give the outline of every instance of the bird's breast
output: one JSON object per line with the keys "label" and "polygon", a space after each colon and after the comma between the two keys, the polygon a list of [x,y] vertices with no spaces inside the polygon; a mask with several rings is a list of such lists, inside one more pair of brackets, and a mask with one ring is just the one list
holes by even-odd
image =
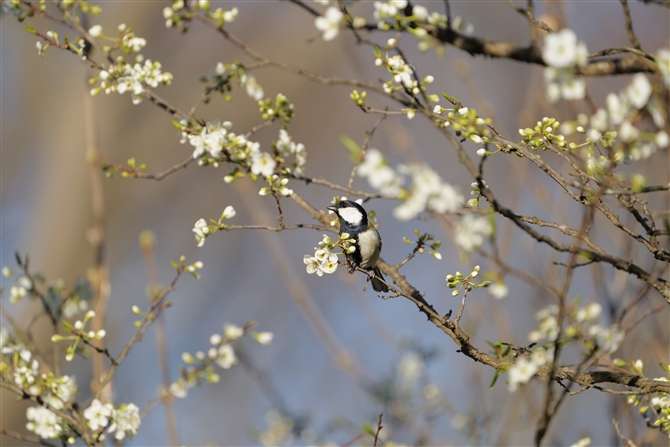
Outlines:
{"label": "bird's breast", "polygon": [[376,231],[369,230],[358,234],[358,242],[361,258],[361,262],[360,266],[363,268],[372,268],[376,266],[380,251],[379,248],[380,245],[379,236]]}

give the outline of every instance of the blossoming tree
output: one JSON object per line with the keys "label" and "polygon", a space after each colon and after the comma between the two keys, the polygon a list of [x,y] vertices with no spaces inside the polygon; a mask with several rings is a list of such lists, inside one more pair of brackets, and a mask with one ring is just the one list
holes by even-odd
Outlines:
{"label": "blossoming tree", "polygon": [[[36,40],[37,55],[88,66],[89,96],[122,95],[151,113],[175,129],[172,138],[185,154],[174,166],[154,171],[143,162],[142,147],[123,165],[112,152],[103,154],[91,144],[87,152],[93,195],[94,224],[88,235],[96,259],[85,277],[68,288],[60,281],[48,282],[22,254],[2,270],[5,278],[0,372],[3,394],[30,402],[20,431],[4,427],[0,433],[16,440],[52,445],[49,440],[95,445],[126,442],[140,431],[142,421],[156,406],[164,406],[169,443],[181,445],[174,406],[197,385],[218,383],[227,371],[242,364],[274,398],[267,429],[253,435],[262,444],[328,443],[330,434],[291,413],[250,359],[244,339],[268,346],[275,335],[255,330],[256,322],[224,325],[222,333],[210,335],[208,348],[183,355],[177,378],[170,378],[165,317],[173,303],[168,300],[185,272],[199,279],[204,262],[174,261],[174,276],[167,287],[157,281],[154,234],[140,234],[140,246],[149,277],[148,305],[133,304],[134,330],[117,352],[105,343],[114,330],[104,322],[113,294],[104,249],[103,176],[152,181],[184,175],[186,171],[217,172],[226,191],[255,191],[273,212],[276,224],[267,224],[254,205],[247,205],[248,223],[226,202],[214,216],[188,215],[197,247],[208,247],[247,229],[263,234],[301,232],[301,256],[285,256],[269,241],[258,256],[272,258],[284,283],[325,347],[386,415],[361,428],[347,428],[349,442],[439,444],[454,436],[438,430],[437,418],[451,415],[453,430],[465,433],[463,442],[527,444],[571,443],[586,445],[606,431],[625,445],[662,442],[670,433],[670,390],[667,323],[670,301],[668,106],[670,99],[670,51],[666,42],[651,48],[639,38],[628,0],[620,0],[621,30],[629,42],[594,49],[566,23],[562,9],[511,0],[505,6],[527,22],[528,41],[521,45],[480,36],[468,19],[452,13],[450,2],[295,0],[280,3],[283,14],[296,14],[312,28],[310,42],[325,50],[339,41],[357,48],[355,56],[374,76],[322,74],[263,53],[247,41],[255,31],[237,26],[244,7],[207,0],[165,2],[154,18],[175,32],[205,32],[239,52],[240,58],[213,62],[197,96],[186,102],[165,99],[176,77],[150,55],[147,42],[130,23],[103,27],[103,9],[88,1],[3,0],[4,22],[14,16]],[[380,265],[390,292],[379,296],[382,307],[394,299],[423,316],[437,343],[486,378],[492,394],[482,391],[471,418],[449,406],[440,379],[429,379],[427,367],[435,355],[419,346],[407,347],[394,368],[393,379],[366,376],[347,353],[339,350],[323,315],[308,303],[304,277],[327,282],[330,275],[342,275],[337,290],[346,290],[345,255],[358,249],[352,235],[337,235],[337,220],[325,207],[345,197],[362,202],[385,240]],[[307,155],[334,165],[332,153],[309,147],[296,127],[302,113],[286,90],[263,87],[259,79],[270,68],[326,89],[344,85],[348,114],[375,119],[362,138],[342,136],[343,153],[349,155],[345,182],[331,169],[313,175]],[[479,94],[452,91],[439,71],[424,69],[419,61],[437,61],[446,50],[487,58],[491,67],[508,60],[542,72],[537,98],[519,129],[511,132]],[[155,398],[147,402],[116,402],[114,387],[117,373],[129,362],[129,354],[151,329],[156,339],[161,373]],[[559,433],[561,411],[579,394],[612,396],[608,427]],[[397,153],[377,142],[381,133],[415,126],[435,140]],[[221,100],[258,106],[251,125],[240,124],[234,109],[216,117],[204,106]],[[464,265],[466,273],[442,267],[439,286],[409,267],[447,261]],[[514,408],[533,417],[502,415],[493,390],[524,394]],[[472,324],[482,313],[471,301],[484,298],[496,331],[480,337]],[[91,384],[85,391],[76,369],[65,375],[66,363],[91,358]],[[516,312],[508,318],[500,309],[523,292],[536,312]],[[23,323],[8,306],[31,300],[42,305]],[[35,342],[36,319],[44,315],[50,336],[47,349]],[[417,229],[398,234],[387,231],[391,222],[411,222]],[[310,97],[313,113],[329,121],[328,105]],[[618,89],[599,90],[599,80],[617,77],[623,83]],[[519,434],[494,427],[506,421],[531,432]],[[668,15],[669,2],[638,6]],[[451,155],[454,165],[434,162],[435,153]],[[383,203],[392,204],[388,215],[372,211]],[[468,86],[470,74],[462,62],[458,70]],[[393,260],[384,253],[396,255],[403,241],[408,250]],[[531,325],[522,338],[512,328]],[[449,241],[449,250],[425,228]],[[642,345],[643,355],[622,348]],[[314,186],[328,192],[315,200]],[[514,182],[529,184],[511,192]]]}

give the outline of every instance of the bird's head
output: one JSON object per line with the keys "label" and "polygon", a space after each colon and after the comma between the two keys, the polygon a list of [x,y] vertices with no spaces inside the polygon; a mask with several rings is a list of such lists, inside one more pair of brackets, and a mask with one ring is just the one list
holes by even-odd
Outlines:
{"label": "bird's head", "polygon": [[368,221],[366,212],[363,207],[354,201],[346,200],[342,200],[332,206],[329,206],[328,209],[334,212],[338,216],[340,223],[352,227],[357,227],[362,226],[367,227]]}

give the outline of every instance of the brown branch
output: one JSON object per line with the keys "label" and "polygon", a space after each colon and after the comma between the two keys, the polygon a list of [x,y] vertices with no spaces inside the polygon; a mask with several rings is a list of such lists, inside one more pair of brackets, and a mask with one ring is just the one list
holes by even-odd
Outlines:
{"label": "brown branch", "polygon": [[[543,66],[547,66],[542,57],[540,49],[532,47],[522,47],[511,43],[461,35],[455,31],[426,25],[427,31],[443,43],[450,44],[473,55],[482,55],[494,58],[504,58]],[[586,67],[578,68],[576,73],[584,76],[605,76],[619,74],[626,74],[642,72],[655,73],[659,70],[651,60],[635,55],[604,61],[590,61]]]}
{"label": "brown branch", "polygon": [[116,363],[113,363],[105,376],[99,383],[97,392],[94,394],[94,398],[97,398],[102,389],[111,381],[117,368],[120,365],[136,342],[140,340],[144,334],[155,321],[160,314],[166,307],[164,302],[166,297],[174,290],[181,275],[186,269],[181,265],[177,270],[176,274],[169,286],[165,289],[153,300],[149,310],[145,315],[129,340],[121,352],[116,358]]}
{"label": "brown branch", "polygon": [[620,0],[623,8],[624,16],[625,20],[625,24],[629,39],[635,49],[641,50],[641,46],[634,32],[633,27],[629,6],[627,0]]}
{"label": "brown branch", "polygon": [[382,423],[383,413],[384,412],[380,412],[378,420],[377,427],[374,437],[374,440],[373,447],[377,447],[377,446],[379,435],[383,427]]}
{"label": "brown branch", "polygon": [[70,424],[75,429],[79,424],[77,420],[70,414],[62,410],[57,409],[43,400],[40,396],[35,396],[28,393],[14,384],[4,379],[0,379],[0,387],[9,391],[17,395],[23,399],[37,404],[49,410]]}
{"label": "brown branch", "polygon": [[22,441],[28,442],[45,446],[50,447],[56,447],[55,445],[43,440],[41,437],[34,435],[26,435],[3,428],[0,428],[0,434]]}
{"label": "brown branch", "polygon": [[364,191],[357,190],[337,184],[321,178],[314,178],[303,176],[298,176],[293,173],[289,173],[287,176],[296,180],[303,181],[307,184],[311,183],[327,187],[331,189],[344,192],[351,196],[357,196],[368,199],[383,198],[394,199],[397,197],[385,196],[380,194],[364,192]]}
{"label": "brown branch", "polygon": [[[364,158],[367,149],[370,142],[376,131],[386,117],[387,116],[381,116],[369,131],[366,131],[366,136],[361,147],[362,153]],[[354,165],[351,171],[349,180],[346,186],[351,189],[353,185],[354,178],[359,164],[354,164]]]}
{"label": "brown branch", "polygon": [[617,434],[621,440],[623,444],[624,447],[637,447],[635,443],[629,439],[624,436],[619,427],[619,422],[612,418],[611,422],[613,425]]}

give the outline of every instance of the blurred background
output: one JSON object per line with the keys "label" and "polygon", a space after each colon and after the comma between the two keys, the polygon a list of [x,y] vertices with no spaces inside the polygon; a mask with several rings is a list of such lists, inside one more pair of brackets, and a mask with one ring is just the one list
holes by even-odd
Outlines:
{"label": "blurred background", "polygon": [[[329,441],[343,445],[357,436],[363,423],[375,425],[379,412],[385,411],[387,434],[393,441],[437,445],[493,444],[518,445],[531,443],[545,385],[537,381],[511,395],[503,381],[488,390],[494,372],[457,353],[454,344],[405,299],[381,300],[370,290],[363,292],[364,278],[361,274],[307,275],[302,260],[323,237],[312,229],[268,234],[249,230],[216,233],[199,249],[190,230],[198,218],[217,218],[228,204],[236,208],[235,224],[275,224],[276,206],[271,198],[257,195],[258,185],[246,179],[232,186],[221,181],[227,170],[193,165],[158,182],[117,177],[104,180],[106,257],[112,293],[105,321],[109,351],[118,354],[134,330],[132,304],[147,309],[147,276],[137,236],[146,228],[155,232],[159,281],[167,285],[172,278],[171,260],[203,261],[202,279],[182,278],[164,315],[171,379],[177,378],[183,352],[207,351],[210,334],[222,332],[222,324],[258,321],[258,329],[276,335],[270,347],[246,341],[239,346],[249,363],[221,373],[221,382],[196,388],[175,403],[181,444],[191,445],[256,445],[260,442],[298,444]],[[88,66],[69,53],[49,49],[44,58],[36,55],[35,38],[10,13],[1,17],[1,265],[15,267],[14,252],[30,254],[33,269],[70,286],[92,266],[93,253],[85,235],[93,224],[86,121],[92,119],[95,143],[107,162],[123,164],[131,157],[148,164],[148,172],[160,172],[188,158],[193,147],[181,144],[170,116],[147,101],[133,106],[128,95],[89,96]],[[544,99],[541,67],[510,61],[474,57],[448,46],[444,55],[416,50],[416,41],[405,36],[400,45],[422,75],[436,76],[429,93],[450,93],[492,119],[497,130],[511,139],[546,115],[568,120],[589,109],[581,103],[548,104]],[[212,2],[213,7],[239,7],[239,18],[227,28],[261,54],[320,74],[375,82],[390,75],[375,66],[371,48],[359,46],[347,31],[328,43],[319,38],[311,15],[289,2]],[[283,92],[296,107],[288,132],[308,149],[307,175],[346,185],[352,167],[340,139],[345,134],[360,143],[379,117],[363,114],[349,98],[350,86],[323,86],[270,68],[253,72],[268,98]],[[197,77],[211,72],[218,62],[252,61],[210,29],[194,22],[186,35],[165,27],[161,10],[171,2],[103,2],[103,13],[91,22],[110,32],[124,22],[148,42],[142,53],[175,76],[171,87],[158,87],[157,94],[187,112],[203,91]],[[443,241],[441,262],[428,255],[419,256],[402,270],[441,314],[459,307],[447,288],[444,275],[480,264],[484,272],[496,269],[475,255],[466,260],[451,240],[447,229],[435,221],[398,222],[391,214],[396,202],[376,200],[365,205],[377,213],[384,244],[382,258],[393,264],[403,259],[413,247],[401,241],[417,228]],[[542,293],[508,275],[509,296],[498,301],[482,290],[470,295],[463,322],[475,346],[486,351],[486,341],[502,340],[524,346],[536,324],[534,314],[552,302]],[[392,164],[423,160],[467,197],[471,180],[449,146],[428,121],[403,117],[389,117],[376,132],[369,146],[380,149]],[[501,155],[488,161],[488,182],[508,206],[527,214],[578,226],[582,215],[553,184],[526,164],[510,163]],[[535,15],[573,29],[591,51],[628,45],[620,2],[538,2]],[[615,439],[610,421],[617,398],[594,390],[568,398],[546,440],[549,445],[566,445],[590,435],[594,445],[611,445]],[[114,402],[133,402],[142,408],[155,397],[161,379],[153,331],[149,331],[116,372]],[[475,36],[525,45],[529,39],[526,19],[502,2],[452,2],[452,12],[473,24]],[[501,256],[515,267],[551,284],[559,284],[563,271],[552,263],[566,260],[498,220]],[[660,375],[659,362],[668,363],[668,308],[637,326],[615,356],[646,361],[651,376]],[[618,303],[630,300],[641,284],[631,277],[605,266],[579,270],[570,296],[582,295],[582,302]],[[631,1],[633,24],[643,48],[652,53],[669,42],[670,22],[667,8]],[[231,120],[240,134],[261,122],[256,103],[236,88],[230,104],[217,97],[197,112],[203,119]],[[131,445],[167,445],[164,410],[157,407],[145,418]],[[2,426],[25,432],[25,403],[2,391]],[[589,79],[586,84],[593,101],[601,107],[608,92],[617,92],[631,80],[628,76]],[[322,186],[292,182],[291,187],[317,208],[325,209],[337,193]],[[652,163],[637,163],[634,168],[658,184],[670,181],[666,150]],[[78,359],[66,365],[64,373],[77,375],[81,399],[87,398],[90,362]],[[18,322],[28,322],[40,304],[26,300],[12,306],[4,299],[3,305]],[[284,200],[285,223],[312,223],[309,217],[289,200]],[[596,239],[622,256],[617,232],[596,230]],[[253,137],[266,151],[279,130],[276,124]],[[637,417],[629,414],[621,426],[628,433],[646,433]],[[649,293],[639,313],[665,303],[656,292]],[[359,2],[352,11],[372,20],[372,2]],[[369,104],[382,109],[388,100],[370,95]],[[422,2],[429,10],[443,12],[443,2]],[[44,32],[54,25],[35,19],[32,25]],[[651,431],[647,444],[668,445]],[[667,193],[651,206],[668,209]],[[49,346],[47,324],[37,344]],[[390,35],[374,32],[370,37],[383,44]],[[353,186],[372,191],[359,177]],[[650,268],[653,260],[640,256],[641,265]],[[298,421],[292,434],[286,416]],[[17,441],[2,438],[3,446]]]}

